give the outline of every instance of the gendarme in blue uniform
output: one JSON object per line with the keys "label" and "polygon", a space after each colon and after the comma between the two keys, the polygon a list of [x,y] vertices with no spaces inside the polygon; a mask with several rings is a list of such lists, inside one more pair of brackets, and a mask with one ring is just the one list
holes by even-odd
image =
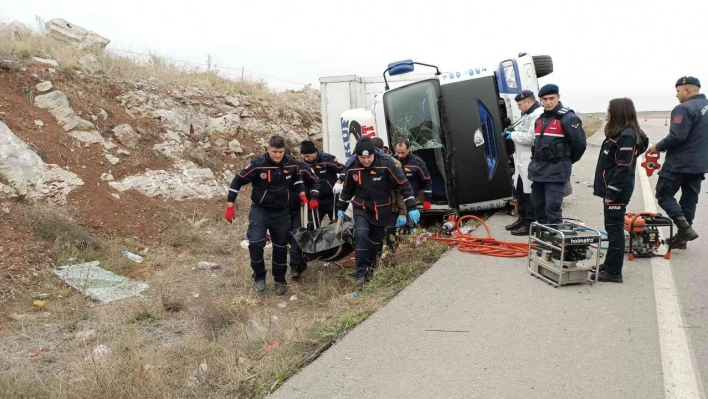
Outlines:
{"label": "gendarme in blue uniform", "polygon": [[[659,174],[659,180],[656,187],[656,197],[659,205],[678,226],[678,230],[674,244],[687,242],[684,238],[695,239],[697,235],[691,226],[694,219],[702,181],[708,170],[708,106],[708,100],[704,94],[695,94],[687,99],[672,110],[671,117],[670,132],[666,137],[656,144],[656,152],[666,152],[666,157]],[[676,84],[677,90],[686,90],[687,85],[694,86],[700,89],[700,82],[694,77],[681,77]],[[676,202],[675,195],[681,189],[681,197],[680,202]]]}
{"label": "gendarme in blue uniform", "polygon": [[[581,120],[571,109],[565,107],[560,103],[552,110],[547,110],[537,119],[535,127],[535,138],[533,150],[533,158],[529,166],[529,179],[533,181],[532,188],[532,200],[538,222],[542,224],[558,224],[562,222],[562,203],[565,185],[570,180],[572,164],[580,160],[586,149],[586,139]],[[558,94],[558,87],[554,85],[546,85],[538,92],[541,98],[547,95]]]}

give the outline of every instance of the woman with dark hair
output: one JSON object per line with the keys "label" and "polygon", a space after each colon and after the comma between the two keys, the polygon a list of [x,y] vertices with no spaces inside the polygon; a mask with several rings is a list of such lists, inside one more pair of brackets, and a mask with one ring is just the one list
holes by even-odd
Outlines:
{"label": "woman with dark hair", "polygon": [[607,123],[604,130],[605,137],[599,156],[595,174],[594,195],[604,199],[604,221],[609,243],[604,263],[599,268],[598,281],[623,283],[622,270],[624,255],[624,219],[627,205],[633,193],[635,180],[636,158],[647,149],[648,141],[646,136],[639,126],[633,101],[628,98],[618,98],[610,101],[607,112]]}

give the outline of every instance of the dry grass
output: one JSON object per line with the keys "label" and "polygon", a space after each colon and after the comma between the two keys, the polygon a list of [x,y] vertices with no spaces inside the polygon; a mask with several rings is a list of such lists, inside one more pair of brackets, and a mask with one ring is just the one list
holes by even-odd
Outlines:
{"label": "dry grass", "polygon": [[[94,53],[106,75],[119,80],[132,81],[144,80],[153,77],[171,87],[183,87],[190,86],[252,96],[261,99],[277,99],[275,93],[269,89],[265,83],[258,81],[224,79],[217,71],[205,71],[192,67],[171,62],[157,54],[153,54],[147,59],[143,60],[122,56],[116,53],[107,51]],[[0,56],[6,56],[10,55],[25,59],[36,57],[52,59],[56,60],[60,66],[59,71],[68,76],[73,76],[75,71],[80,69],[79,60],[85,53],[65,44],[44,36],[38,34],[22,36],[14,40],[0,40]]]}
{"label": "dry grass", "polygon": [[58,262],[65,262],[73,258],[83,261],[105,260],[106,256],[96,232],[89,228],[74,211],[64,207],[49,207],[39,204],[34,204],[23,207],[23,217],[31,232],[38,237],[54,244],[54,250]]}
{"label": "dry grass", "polygon": [[115,53],[107,52],[100,55],[99,61],[106,75],[122,80],[133,81],[143,80],[151,77],[155,77],[171,86],[185,87],[189,86],[251,96],[261,99],[274,99],[274,94],[265,83],[246,80],[231,80],[221,77],[217,71],[204,71],[185,65],[175,64],[153,53],[147,62],[139,62],[132,58],[121,56]]}
{"label": "dry grass", "polygon": [[592,136],[597,130],[601,128],[605,120],[604,118],[604,114],[592,114],[592,118],[588,116],[591,114],[582,114],[578,116],[580,116],[583,126],[583,128],[586,134],[586,138]]}
{"label": "dry grass", "polygon": [[[170,397],[201,398],[262,397],[276,389],[288,377],[313,360],[332,343],[375,311],[427,269],[447,248],[430,240],[415,248],[410,237],[404,237],[398,252],[388,255],[368,286],[360,291],[346,271],[333,264],[311,263],[302,283],[291,283],[286,297],[276,296],[270,276],[266,293],[258,295],[253,288],[247,250],[240,248],[247,221],[243,214],[232,226],[210,214],[176,214],[171,222],[173,234],[161,245],[150,249],[141,265],[128,262],[120,255],[120,248],[138,251],[140,243],[115,237],[96,237],[97,245],[104,255],[102,266],[129,274],[145,275],[151,287],[144,296],[106,304],[95,303],[57,280],[53,281],[53,297],[46,301],[50,317],[8,322],[0,328],[0,397],[67,398],[157,398]],[[45,232],[47,226],[42,222],[34,231],[49,239],[75,237],[61,242],[84,243],[83,225],[66,210],[52,208],[59,221],[46,221],[62,233],[55,236]],[[7,313],[31,313],[31,299],[12,304]],[[195,269],[199,260],[217,262],[222,268],[210,272]],[[103,358],[91,360],[91,352],[100,344],[110,347],[111,353]],[[96,337],[85,343],[77,339],[77,333],[95,329]],[[209,370],[203,375],[193,375],[203,361]],[[32,359],[26,354],[39,347],[47,349]]]}

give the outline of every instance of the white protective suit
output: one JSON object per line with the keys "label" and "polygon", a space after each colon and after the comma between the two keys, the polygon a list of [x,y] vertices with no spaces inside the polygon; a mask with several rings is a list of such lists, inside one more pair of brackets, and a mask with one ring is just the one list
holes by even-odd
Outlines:
{"label": "white protective suit", "polygon": [[515,160],[515,173],[512,178],[513,186],[516,187],[519,174],[522,179],[524,194],[531,194],[531,182],[528,177],[528,169],[531,161],[532,151],[531,151],[535,138],[535,125],[536,121],[544,111],[543,107],[538,106],[530,113],[522,115],[521,120],[510,136],[515,143],[514,162]]}

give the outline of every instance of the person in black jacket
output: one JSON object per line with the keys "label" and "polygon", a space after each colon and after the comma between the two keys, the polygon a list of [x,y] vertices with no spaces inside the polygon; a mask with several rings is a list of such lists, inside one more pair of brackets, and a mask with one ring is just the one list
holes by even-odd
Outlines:
{"label": "person in black jacket", "polygon": [[286,273],[287,267],[287,246],[291,223],[289,210],[291,192],[297,192],[302,206],[308,204],[298,165],[290,158],[285,157],[285,140],[280,136],[274,136],[269,139],[266,153],[250,162],[232,181],[228,194],[225,218],[230,224],[235,217],[234,203],[241,188],[250,182],[253,186],[251,197],[252,204],[249,216],[249,226],[247,232],[251,262],[257,292],[264,292],[266,273],[264,258],[264,248],[266,244],[266,230],[270,232],[273,247],[272,264],[272,271],[276,285],[276,293],[283,296],[287,291]]}
{"label": "person in black jacket", "polygon": [[334,209],[334,195],[332,189],[338,178],[338,175],[344,167],[335,156],[318,150],[312,141],[301,141],[301,153],[305,162],[311,165],[315,173],[321,182],[320,188],[312,192],[310,203],[310,208],[318,210],[319,219],[322,220],[326,214],[331,222],[335,220]]}
{"label": "person in black jacket", "polygon": [[[677,98],[681,103],[672,110],[669,134],[649,150],[653,153],[667,152],[664,164],[659,172],[659,178],[656,188],[656,197],[659,205],[676,224],[678,231],[670,244],[672,249],[686,249],[687,242],[699,238],[692,226],[695,215],[702,181],[708,170],[708,103],[706,96],[699,93],[700,85],[698,78],[687,76],[679,79],[676,83]],[[674,195],[681,189],[681,200],[677,202]]]}
{"label": "person in black jacket", "polygon": [[536,218],[539,223],[545,225],[561,224],[562,220],[562,204],[566,183],[570,181],[572,165],[580,160],[586,149],[586,138],[580,118],[570,109],[564,108],[560,100],[558,85],[548,84],[539,89],[539,96],[545,112],[536,120],[535,129],[535,136],[532,159],[528,169],[528,176],[532,183],[531,192]]}
{"label": "person in black jacket", "polygon": [[391,219],[392,207],[391,188],[396,189],[404,198],[409,217],[416,225],[420,218],[420,213],[417,209],[410,184],[403,173],[402,169],[396,165],[391,157],[375,152],[375,147],[370,137],[363,137],[357,141],[355,149],[357,158],[347,170],[344,178],[343,189],[337,204],[338,218],[344,218],[347,207],[352,203],[354,218],[354,224],[356,231],[356,243],[355,254],[357,270],[356,274],[357,284],[366,284],[368,270],[375,262],[383,240],[385,228]]}
{"label": "person in black jacket", "polygon": [[410,151],[410,140],[403,138],[397,140],[395,148],[396,150],[396,158],[401,162],[404,173],[411,184],[414,197],[418,198],[418,192],[422,189],[424,195],[423,210],[428,212],[431,208],[432,194],[432,181],[425,162],[418,156],[414,154]]}
{"label": "person in black jacket", "polygon": [[594,195],[603,198],[605,229],[607,233],[609,243],[605,260],[599,269],[598,281],[623,283],[622,271],[625,247],[624,222],[626,208],[634,190],[636,159],[646,148],[648,141],[644,133],[639,127],[633,101],[627,97],[610,100],[607,113],[608,122],[605,127],[605,139],[601,147],[596,168],[594,186]]}
{"label": "person in black jacket", "polygon": [[[290,213],[291,226],[290,241],[290,257],[289,261],[290,267],[290,277],[294,280],[299,280],[302,274],[307,268],[307,264],[303,257],[302,252],[295,238],[295,233],[302,227],[301,209],[303,209],[296,192],[291,192]],[[311,205],[310,209],[316,209],[316,206],[312,207],[313,201],[316,201],[313,196],[320,188],[322,180],[318,178],[311,166],[307,162],[298,161],[294,158],[289,158],[298,165],[303,183],[305,188],[305,192]],[[314,220],[310,219],[310,225]],[[308,219],[313,216],[308,215]]]}

